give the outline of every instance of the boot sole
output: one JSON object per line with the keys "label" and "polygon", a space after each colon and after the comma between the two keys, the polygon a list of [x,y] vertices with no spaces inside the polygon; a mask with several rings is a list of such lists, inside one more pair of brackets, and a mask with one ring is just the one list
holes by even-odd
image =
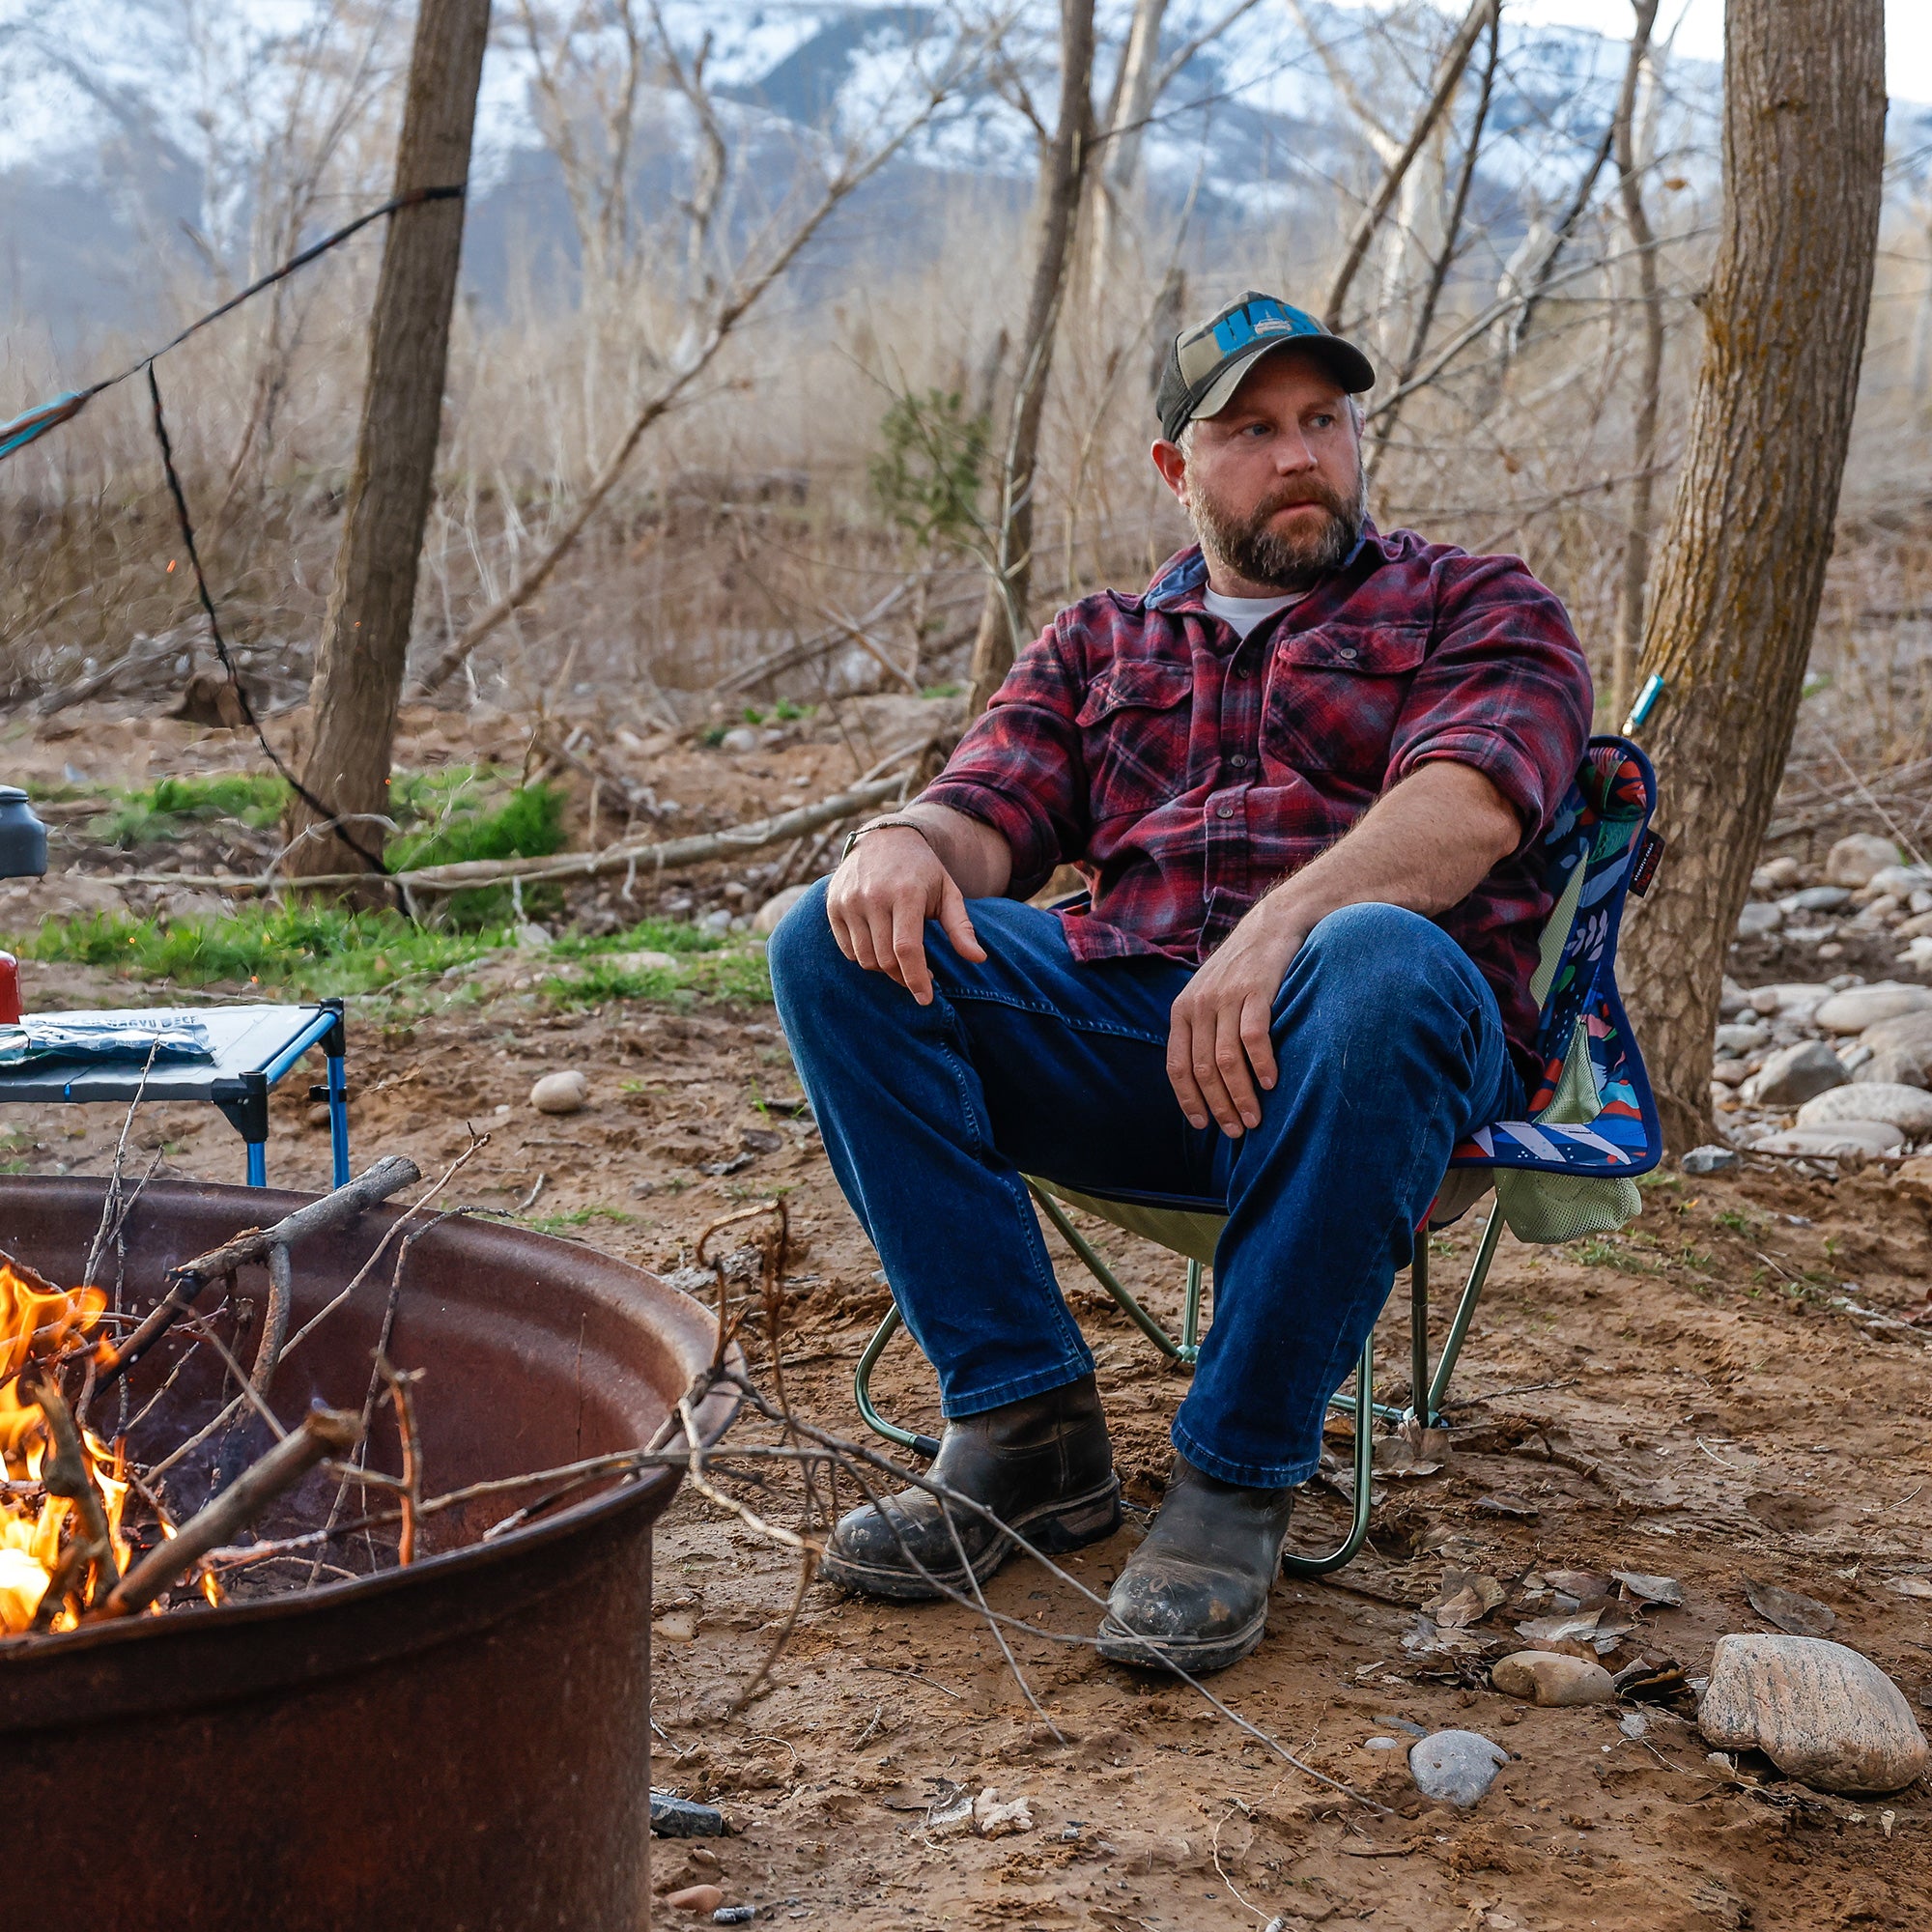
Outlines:
{"label": "boot sole", "polygon": [[[895,1601],[942,1601],[948,1589],[964,1590],[990,1577],[1017,1547],[1012,1536],[1003,1534],[968,1568],[931,1569],[932,1583],[918,1572],[900,1567],[853,1562],[827,1552],[818,1565],[818,1577],[860,1594]],[[1044,1553],[1065,1553],[1105,1539],[1119,1529],[1122,1520],[1119,1478],[1111,1476],[1104,1487],[1086,1495],[1056,1503],[1015,1520],[1010,1527]]]}
{"label": "boot sole", "polygon": [[1095,1644],[1100,1656],[1112,1662],[1149,1671],[1180,1670],[1192,1675],[1209,1674],[1225,1668],[1248,1656],[1259,1645],[1265,1630],[1266,1605],[1243,1629],[1227,1636],[1209,1640],[1194,1638],[1160,1639],[1137,1636],[1112,1616],[1104,1617]]}

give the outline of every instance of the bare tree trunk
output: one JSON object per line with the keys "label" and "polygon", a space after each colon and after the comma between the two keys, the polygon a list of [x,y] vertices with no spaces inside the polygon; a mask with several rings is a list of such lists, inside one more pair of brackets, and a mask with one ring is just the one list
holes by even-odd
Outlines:
{"label": "bare tree trunk", "polygon": [[1036,465],[1050,365],[1068,274],[1083,181],[1092,147],[1092,81],[1094,0],[1061,0],[1061,67],[1058,121],[1053,140],[1042,156],[1033,212],[1037,250],[1017,379],[1004,452],[1000,502],[992,541],[992,568],[972,656],[968,718],[977,717],[989,701],[1027,638],[1033,555]]}
{"label": "bare tree trunk", "polygon": [[1666,1139],[1678,1149],[1711,1133],[1708,1075],[1723,963],[1788,751],[1828,562],[1866,328],[1880,212],[1886,105],[1883,0],[1729,0],[1726,19],[1723,222],[1705,312],[1707,343],[1639,668],[1665,679],[1666,699],[1654,739],[1662,784],[1662,826],[1675,845],[1632,928],[1630,999],[1659,1094]]}
{"label": "bare tree trunk", "polygon": [[1122,211],[1138,184],[1140,156],[1146,124],[1152,107],[1159,78],[1159,41],[1169,0],[1135,0],[1126,41],[1108,106],[1104,125],[1105,146],[1093,203],[1093,226],[1089,279],[1095,293],[1104,293],[1111,283]]}
{"label": "bare tree trunk", "polygon": [[1372,486],[1400,417],[1402,401],[1424,355],[1447,276],[1457,252],[1491,109],[1500,48],[1500,0],[1493,0],[1489,18],[1489,49],[1442,241],[1431,267],[1431,270],[1397,375],[1391,401],[1376,420],[1364,466]]}
{"label": "bare tree trunk", "polygon": [[1639,285],[1642,336],[1634,430],[1628,536],[1623,560],[1618,629],[1613,647],[1610,699],[1613,719],[1622,721],[1633,696],[1632,672],[1644,638],[1644,595],[1650,569],[1656,435],[1664,347],[1664,327],[1655,240],[1645,209],[1634,129],[1636,103],[1660,0],[1633,0],[1635,17],[1627,65],[1613,123],[1614,149],[1623,208],[1634,256]]}
{"label": "bare tree trunk", "polygon": [[[465,206],[456,198],[417,205],[391,215],[371,325],[369,366],[344,527],[313,685],[315,738],[301,777],[306,790],[329,803],[358,846],[380,851],[396,720],[413,611],[418,562],[433,485]],[[395,194],[467,181],[490,0],[422,0],[413,43],[396,166]],[[291,855],[289,870],[296,875],[339,873],[355,862],[338,835],[322,834],[303,840]],[[289,816],[298,835],[318,821],[299,800]]]}
{"label": "bare tree trunk", "polygon": [[1370,244],[1402,187],[1406,175],[1455,96],[1492,6],[1492,0],[1473,0],[1438,66],[1432,90],[1406,142],[1387,162],[1381,182],[1357,218],[1323,305],[1324,326],[1336,331],[1343,327],[1343,305]]}

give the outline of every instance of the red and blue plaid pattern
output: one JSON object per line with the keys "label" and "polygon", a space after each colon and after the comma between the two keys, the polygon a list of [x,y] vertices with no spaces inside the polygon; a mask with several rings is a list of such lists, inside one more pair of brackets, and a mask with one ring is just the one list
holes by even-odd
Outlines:
{"label": "red and blue plaid pattern", "polygon": [[1021,658],[924,797],[995,826],[1012,847],[1014,894],[1034,894],[1062,861],[1079,865],[1092,904],[1061,910],[1071,951],[1081,961],[1157,952],[1193,965],[1205,959],[1268,888],[1328,848],[1389,788],[1430,759],[1449,758],[1484,772],[1519,811],[1524,845],[1439,921],[1493,985],[1516,1056],[1533,1085],[1538,1018],[1529,988],[1540,930],[1552,903],[1540,841],[1570,787],[1587,738],[1592,696],[1586,663],[1559,601],[1515,557],[1475,555],[1401,531],[1384,537],[1370,529],[1345,565],[1245,642],[1204,609],[1205,564],[1198,547],[1171,558],[1145,596],[1102,592],[1064,611]]}

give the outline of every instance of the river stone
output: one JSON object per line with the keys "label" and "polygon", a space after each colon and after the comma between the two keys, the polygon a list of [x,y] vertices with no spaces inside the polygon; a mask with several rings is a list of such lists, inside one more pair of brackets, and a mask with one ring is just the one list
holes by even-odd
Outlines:
{"label": "river stone", "polygon": [[1877,1665],[1851,1648],[1826,1639],[1768,1634],[1727,1634],[1717,1641],[1697,1721],[1706,1742],[1720,1749],[1758,1748],[1788,1776],[1829,1792],[1877,1794],[1898,1790],[1924,1772],[1931,1754],[1903,1692]]}
{"label": "river stone", "polygon": [[1833,1158],[1849,1154],[1874,1156],[1893,1151],[1905,1142],[1903,1131],[1885,1122],[1852,1120],[1794,1128],[1763,1137],[1751,1144],[1752,1152]]}
{"label": "river stone", "polygon": [[1615,1696],[1615,1687],[1609,1672],[1599,1662],[1565,1654],[1526,1649],[1502,1658],[1491,1669],[1491,1684],[1498,1692],[1547,1707],[1563,1707],[1608,1702]]}
{"label": "river stone", "polygon": [[1822,982],[1781,982],[1752,989],[1747,997],[1749,1006],[1755,1012],[1768,1017],[1776,1016],[1801,1024],[1807,1022],[1820,1005],[1833,996],[1835,989]]}
{"label": "river stone", "polygon": [[1830,1090],[1805,1102],[1797,1113],[1797,1125],[1802,1128],[1848,1121],[1880,1122],[1897,1128],[1914,1141],[1932,1134],[1932,1093],[1913,1085],[1863,1082]]}
{"label": "river stone", "polygon": [[785,915],[811,888],[808,882],[786,888],[765,901],[753,919],[752,930],[755,935],[769,937]]}
{"label": "river stone", "polygon": [[1508,1751],[1484,1736],[1465,1730],[1454,1729],[1436,1732],[1411,1746],[1407,1760],[1417,1788],[1425,1797],[1467,1809],[1476,1804],[1490,1788],[1499,1768],[1509,1760]]}
{"label": "river stone", "polygon": [[1932,987],[1892,982],[1850,988],[1834,994],[1819,1006],[1814,1016],[1815,1023],[1826,1032],[1838,1035],[1861,1035],[1873,1025],[1915,1011],[1932,1009]]}
{"label": "river stone", "polygon": [[1852,894],[1843,886],[1826,885],[1806,888],[1789,895],[1777,902],[1785,912],[1827,913],[1837,911],[1849,902]]}
{"label": "river stone", "polygon": [[1795,858],[1784,856],[1767,862],[1756,868],[1751,876],[1752,890],[1768,893],[1785,891],[1796,885],[1801,873],[1800,864]]}
{"label": "river stone", "polygon": [[1795,1107],[1824,1092],[1848,1082],[1847,1071],[1830,1047],[1818,1040],[1804,1040],[1769,1054],[1758,1073],[1744,1085],[1741,1095],[1749,1103],[1773,1108]]}
{"label": "river stone", "polygon": [[1736,1149],[1712,1143],[1690,1150],[1680,1158],[1679,1166],[1684,1173],[1696,1178],[1734,1171],[1742,1165],[1742,1156]]}
{"label": "river stone", "polygon": [[1742,908],[1736,924],[1736,936],[1741,939],[1758,938],[1782,926],[1785,915],[1776,902],[1750,901]]}
{"label": "river stone", "polygon": [[1932,1086],[1932,1009],[1905,1013],[1873,1025],[1861,1037],[1858,1044],[1871,1056],[1857,1072],[1864,1082],[1884,1081],[1918,1086]]}
{"label": "river stone", "polygon": [[1826,878],[1835,885],[1857,888],[1867,885],[1877,873],[1899,866],[1900,854],[1892,839],[1872,834],[1853,834],[1839,839],[1831,847],[1826,860]]}
{"label": "river stone", "polygon": [[1863,895],[1872,896],[1882,894],[1890,894],[1903,900],[1909,899],[1912,894],[1932,885],[1932,869],[1910,865],[1895,865],[1882,868],[1867,881]]}
{"label": "river stone", "polygon": [[571,1069],[542,1076],[534,1084],[530,1093],[530,1104],[539,1112],[554,1115],[573,1114],[582,1109],[587,1099],[587,1083],[582,1072]]}

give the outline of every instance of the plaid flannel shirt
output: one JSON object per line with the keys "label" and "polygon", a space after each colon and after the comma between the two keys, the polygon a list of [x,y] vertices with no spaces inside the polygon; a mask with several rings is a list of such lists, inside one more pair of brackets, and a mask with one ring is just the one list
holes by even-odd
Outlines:
{"label": "plaid flannel shirt", "polygon": [[1535,849],[1583,756],[1593,703],[1587,664],[1559,601],[1516,557],[1473,555],[1402,530],[1383,537],[1370,526],[1351,556],[1309,594],[1242,639],[1205,611],[1206,566],[1198,546],[1170,558],[1145,595],[1101,592],[1061,611],[1014,668],[923,797],[995,827],[1012,848],[1012,896],[1035,895],[1063,861],[1079,866],[1091,902],[1061,911],[1072,955],[1083,963],[1151,952],[1200,964],[1266,890],[1332,845],[1380,795],[1429,759],[1450,759],[1483,772],[1519,811],[1523,838],[1468,897],[1437,918],[1493,985],[1511,1044],[1529,1065],[1537,1014],[1528,988],[1548,907]]}

